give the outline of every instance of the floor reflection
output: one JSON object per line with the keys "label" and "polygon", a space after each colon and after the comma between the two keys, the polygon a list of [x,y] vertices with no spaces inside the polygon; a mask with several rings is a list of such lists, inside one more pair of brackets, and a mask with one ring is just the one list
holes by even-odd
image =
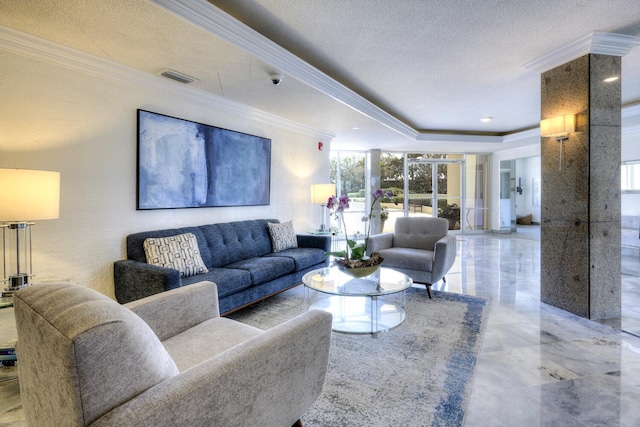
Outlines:
{"label": "floor reflection", "polygon": [[597,322],[588,320],[540,302],[540,263],[539,226],[518,227],[518,232],[510,235],[487,234],[458,236],[459,256],[445,283],[440,283],[433,288],[487,297],[492,301],[489,322],[477,366],[468,413],[465,422],[465,426],[545,426],[549,425],[578,426],[604,425],[611,426],[640,426],[640,414],[635,410],[640,394],[640,338],[619,330],[620,324],[629,332],[640,333],[640,261],[624,256],[622,272],[622,318],[613,321]]}

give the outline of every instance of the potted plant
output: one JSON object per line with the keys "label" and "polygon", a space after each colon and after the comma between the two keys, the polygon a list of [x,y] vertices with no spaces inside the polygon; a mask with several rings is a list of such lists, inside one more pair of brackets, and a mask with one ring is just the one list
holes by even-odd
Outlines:
{"label": "potted plant", "polygon": [[446,218],[449,222],[449,229],[452,230],[456,229],[456,224],[458,224],[460,220],[460,209],[458,205],[454,203],[452,204],[447,204],[445,200],[438,209],[438,217]]}
{"label": "potted plant", "polygon": [[[336,258],[335,263],[343,268],[345,272],[360,277],[368,275],[374,272],[379,266],[383,259],[378,253],[374,253],[369,257],[367,254],[367,244],[371,229],[371,220],[374,215],[373,211],[376,204],[383,197],[388,198],[393,197],[392,192],[378,189],[372,193],[372,201],[367,214],[361,218],[367,222],[364,243],[358,244],[356,240],[349,239],[346,224],[342,217],[345,210],[349,208],[349,204],[350,200],[348,195],[343,195],[339,197],[332,196],[328,199],[327,208],[332,210],[336,216],[345,227],[346,246],[344,251],[328,252],[328,255],[332,255]],[[358,272],[354,270],[363,269]]]}
{"label": "potted plant", "polygon": [[387,209],[388,208],[383,207],[380,211],[380,229],[381,231],[385,229],[384,228],[385,223],[389,217],[389,213]]}

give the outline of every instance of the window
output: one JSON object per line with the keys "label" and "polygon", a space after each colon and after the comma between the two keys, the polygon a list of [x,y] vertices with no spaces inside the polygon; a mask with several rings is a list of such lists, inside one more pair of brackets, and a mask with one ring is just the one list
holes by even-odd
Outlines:
{"label": "window", "polygon": [[[350,233],[353,232],[365,233],[365,223],[361,220],[365,212],[365,200],[366,196],[365,183],[365,166],[366,154],[363,152],[332,152],[330,156],[330,181],[336,185],[338,195],[347,194],[351,200],[350,207],[343,215],[346,226]],[[341,232],[345,229],[343,224],[339,224],[336,218],[332,216],[330,224],[332,228]]]}
{"label": "window", "polygon": [[[489,213],[487,193],[488,187],[487,179],[489,159],[487,155],[463,154],[437,154],[381,152],[380,157],[380,183],[382,190],[391,190],[394,194],[393,199],[381,201],[382,214],[380,218],[386,220],[381,224],[383,233],[393,231],[396,217],[406,216],[439,216],[449,219],[450,230],[460,230],[464,232],[473,230],[483,231],[489,228]],[[365,213],[366,195],[367,154],[363,152],[332,152],[330,158],[330,177],[332,182],[336,183],[338,194],[346,194],[351,198],[350,208],[343,217],[349,229],[363,233],[365,224],[361,219]],[[342,228],[333,217],[330,227],[341,232]]]}
{"label": "window", "polygon": [[640,192],[640,159],[635,161],[623,162],[621,166],[621,188],[623,192]]}

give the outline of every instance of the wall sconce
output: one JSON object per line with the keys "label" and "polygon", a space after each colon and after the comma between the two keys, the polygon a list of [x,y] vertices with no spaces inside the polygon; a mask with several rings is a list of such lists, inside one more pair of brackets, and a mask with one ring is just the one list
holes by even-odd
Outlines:
{"label": "wall sconce", "polygon": [[[29,221],[55,219],[59,217],[60,181],[60,173],[45,171],[13,169],[0,169],[0,217],[3,241],[3,277],[2,281],[8,284],[2,295],[6,296],[28,285],[33,274],[32,261],[31,228],[35,224]],[[11,242],[15,249],[15,270],[8,271],[7,264],[11,256],[6,246],[7,240],[15,229],[15,242]]]}
{"label": "wall sconce", "polygon": [[575,115],[570,114],[568,115],[564,115],[542,120],[540,123],[540,132],[542,137],[555,137],[560,144],[559,170],[562,170],[563,150],[563,142],[568,139],[568,134],[571,132],[575,132]]}
{"label": "wall sconce", "polygon": [[326,213],[326,206],[329,198],[335,194],[336,189],[335,184],[331,183],[326,184],[311,184],[311,202],[314,204],[320,204],[321,208],[322,216],[322,222],[319,231],[323,232],[326,231],[325,223]]}

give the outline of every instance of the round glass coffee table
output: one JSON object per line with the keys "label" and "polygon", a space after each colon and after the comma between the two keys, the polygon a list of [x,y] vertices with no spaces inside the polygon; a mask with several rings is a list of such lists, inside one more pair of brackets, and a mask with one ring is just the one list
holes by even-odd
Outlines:
{"label": "round glass coffee table", "polygon": [[[381,268],[371,275],[361,278],[355,278],[343,273],[337,266],[313,270],[303,276],[302,281],[306,288],[306,297],[308,309],[319,309],[332,313],[333,317],[332,329],[337,332],[357,334],[371,334],[376,338],[378,333],[386,332],[401,324],[405,318],[405,290],[412,286],[413,282],[411,278],[406,275],[391,269]],[[400,304],[385,297],[400,293]],[[311,294],[311,290],[330,295],[321,297]],[[316,297],[312,303],[312,296]]]}

